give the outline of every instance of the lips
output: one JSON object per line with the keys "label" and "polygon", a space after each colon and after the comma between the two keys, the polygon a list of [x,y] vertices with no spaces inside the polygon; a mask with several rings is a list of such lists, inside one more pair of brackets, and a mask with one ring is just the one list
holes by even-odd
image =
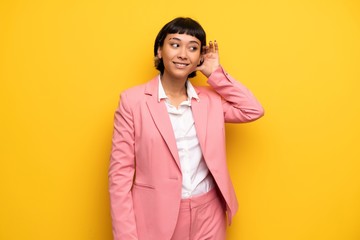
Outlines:
{"label": "lips", "polygon": [[186,63],[178,62],[173,62],[177,68],[184,68],[188,66],[190,64]]}

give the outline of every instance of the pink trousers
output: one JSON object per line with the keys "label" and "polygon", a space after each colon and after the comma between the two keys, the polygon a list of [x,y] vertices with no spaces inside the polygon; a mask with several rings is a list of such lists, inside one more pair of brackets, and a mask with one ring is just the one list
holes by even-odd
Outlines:
{"label": "pink trousers", "polygon": [[187,199],[182,200],[176,228],[171,240],[225,240],[226,236],[226,217],[223,204],[218,195],[217,190],[214,189],[203,195],[197,196]]}

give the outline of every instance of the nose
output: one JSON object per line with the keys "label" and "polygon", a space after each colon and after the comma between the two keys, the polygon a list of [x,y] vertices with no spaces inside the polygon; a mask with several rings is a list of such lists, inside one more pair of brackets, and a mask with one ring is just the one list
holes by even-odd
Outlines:
{"label": "nose", "polygon": [[179,50],[178,54],[178,58],[184,60],[182,59],[187,59],[187,52],[185,47],[181,47]]}

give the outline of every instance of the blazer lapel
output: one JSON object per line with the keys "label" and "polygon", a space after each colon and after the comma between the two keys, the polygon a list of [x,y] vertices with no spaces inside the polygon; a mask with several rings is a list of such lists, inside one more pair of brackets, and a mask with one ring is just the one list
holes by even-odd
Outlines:
{"label": "blazer lapel", "polygon": [[[191,103],[192,111],[194,119],[197,136],[198,137],[203,154],[205,153],[206,139],[206,132],[208,121],[207,113],[208,109],[208,103],[205,98],[201,99],[201,96],[199,96],[200,100],[198,100],[193,98]],[[199,90],[198,92],[197,90],[198,94],[200,94]]]}
{"label": "blazer lapel", "polygon": [[146,85],[145,92],[147,99],[146,103],[147,105],[153,120],[157,128],[162,136],[168,147],[171,153],[179,168],[181,170],[180,164],[177,147],[175,138],[172,125],[165,105],[163,101],[158,102],[158,78],[156,77]]}

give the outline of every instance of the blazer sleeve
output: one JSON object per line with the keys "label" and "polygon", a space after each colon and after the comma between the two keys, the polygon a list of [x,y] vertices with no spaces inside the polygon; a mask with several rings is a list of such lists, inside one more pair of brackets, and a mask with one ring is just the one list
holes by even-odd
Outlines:
{"label": "blazer sleeve", "polygon": [[134,139],[134,126],[132,113],[127,100],[126,94],[124,92],[120,98],[120,102],[114,117],[114,127],[109,172],[109,181],[110,203],[112,222],[112,227],[114,240],[129,240],[138,239],[131,191],[133,183],[135,168]]}
{"label": "blazer sleeve", "polygon": [[234,79],[221,67],[220,67],[210,75],[207,82],[222,98],[222,102],[223,106],[225,122],[232,123],[237,123],[250,122],[256,120],[264,115],[264,109],[252,93],[242,84]]}

